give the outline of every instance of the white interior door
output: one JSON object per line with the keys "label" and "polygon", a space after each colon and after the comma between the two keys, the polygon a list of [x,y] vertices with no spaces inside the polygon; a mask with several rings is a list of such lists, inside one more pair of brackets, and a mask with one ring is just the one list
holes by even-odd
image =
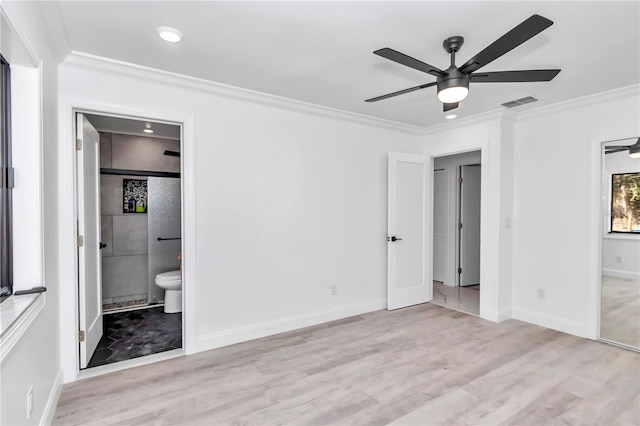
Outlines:
{"label": "white interior door", "polygon": [[433,280],[437,281],[444,282],[444,273],[445,269],[444,264],[445,256],[445,214],[446,210],[445,199],[445,169],[434,170],[434,177],[433,186],[434,190],[433,201]]}
{"label": "white interior door", "polygon": [[79,288],[80,368],[86,368],[94,352],[103,333],[101,298],[100,214],[99,143],[99,134],[83,114],[77,114],[76,136],[78,140],[77,161],[77,178],[78,248]]}
{"label": "white interior door", "polygon": [[463,226],[460,228],[459,277],[459,286],[466,286],[480,284],[480,222],[481,178],[481,165],[464,165],[460,167],[461,172],[460,197],[460,222]]}
{"label": "white interior door", "polygon": [[430,240],[431,226],[426,213],[430,207],[431,170],[426,158],[420,155],[400,153],[389,153],[388,223],[388,309],[395,309],[430,301],[432,297]]}

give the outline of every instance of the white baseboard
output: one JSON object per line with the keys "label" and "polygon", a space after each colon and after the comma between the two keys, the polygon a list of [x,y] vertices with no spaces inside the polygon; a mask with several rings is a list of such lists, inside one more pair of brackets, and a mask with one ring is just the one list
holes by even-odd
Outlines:
{"label": "white baseboard", "polygon": [[285,318],[219,332],[197,337],[197,352],[213,349],[277,334],[324,323],[370,312],[385,309],[387,305],[386,299],[381,299],[364,303],[339,307]]}
{"label": "white baseboard", "polygon": [[482,310],[480,317],[486,320],[498,323],[512,318],[512,313],[511,309],[501,311],[487,310]]}
{"label": "white baseboard", "polygon": [[585,338],[588,336],[588,331],[585,323],[581,322],[573,321],[563,318],[551,315],[541,313],[518,307],[513,309],[512,318],[547,328]]}
{"label": "white baseboard", "polygon": [[640,279],[640,272],[620,270],[610,269],[606,269],[602,268],[602,276],[609,276],[618,278],[629,279]]}
{"label": "white baseboard", "polygon": [[63,370],[64,369],[60,368],[57,375],[53,385],[50,393],[39,424],[42,425],[52,425],[54,419],[55,413],[57,406],[63,387]]}

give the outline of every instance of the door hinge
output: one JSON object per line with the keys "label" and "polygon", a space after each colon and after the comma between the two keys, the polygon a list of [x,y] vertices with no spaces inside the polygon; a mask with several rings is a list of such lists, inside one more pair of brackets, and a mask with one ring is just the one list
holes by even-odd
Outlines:
{"label": "door hinge", "polygon": [[459,179],[459,184],[462,184],[463,183],[463,179],[461,176]]}
{"label": "door hinge", "polygon": [[76,141],[76,150],[82,150],[82,140],[81,138],[77,138]]}
{"label": "door hinge", "polygon": [[78,247],[82,247],[84,244],[84,237],[82,235],[78,235],[77,238],[77,245]]}
{"label": "door hinge", "polygon": [[15,186],[15,179],[14,168],[10,167],[6,169],[6,187],[9,189],[13,189]]}
{"label": "door hinge", "polygon": [[84,342],[85,340],[85,331],[83,330],[79,330],[79,334],[78,336],[79,342]]}
{"label": "door hinge", "polygon": [[460,266],[458,269],[458,274],[461,274],[462,273],[462,269]]}
{"label": "door hinge", "polygon": [[463,224],[461,223],[458,224],[458,228],[460,231],[463,227]]}

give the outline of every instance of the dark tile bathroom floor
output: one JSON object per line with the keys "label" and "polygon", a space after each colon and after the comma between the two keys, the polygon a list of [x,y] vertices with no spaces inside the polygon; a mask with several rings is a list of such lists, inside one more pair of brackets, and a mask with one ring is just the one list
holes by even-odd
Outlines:
{"label": "dark tile bathroom floor", "polygon": [[182,344],[182,313],[164,314],[162,305],[158,307],[103,315],[103,335],[92,358],[87,367],[94,367],[171,350],[181,348]]}

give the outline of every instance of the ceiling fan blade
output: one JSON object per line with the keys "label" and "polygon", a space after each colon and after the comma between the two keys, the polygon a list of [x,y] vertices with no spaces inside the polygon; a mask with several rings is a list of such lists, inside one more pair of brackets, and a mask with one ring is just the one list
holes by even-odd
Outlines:
{"label": "ceiling fan blade", "polygon": [[380,96],[372,98],[365,100],[365,102],[374,102],[393,97],[418,90],[436,85],[436,81],[431,83],[428,83],[399,91]]}
{"label": "ceiling fan blade", "polygon": [[390,48],[383,48],[372,52],[375,54],[398,63],[435,76],[437,77],[445,74],[445,72],[437,68],[416,59]]}
{"label": "ceiling fan blade", "polygon": [[443,106],[443,112],[445,112],[458,108],[459,104],[458,102],[454,103],[444,103]]}
{"label": "ceiling fan blade", "polygon": [[510,71],[479,73],[475,73],[471,75],[470,80],[471,82],[484,83],[519,82],[543,82],[550,81],[562,70],[558,69],[548,69],[544,70],[532,70]]}
{"label": "ceiling fan blade", "polygon": [[535,14],[508,32],[472,58],[459,68],[461,72],[471,73],[486,65],[496,59],[538,34],[553,24],[552,21],[539,15]]}

